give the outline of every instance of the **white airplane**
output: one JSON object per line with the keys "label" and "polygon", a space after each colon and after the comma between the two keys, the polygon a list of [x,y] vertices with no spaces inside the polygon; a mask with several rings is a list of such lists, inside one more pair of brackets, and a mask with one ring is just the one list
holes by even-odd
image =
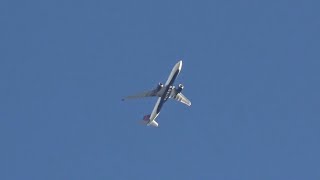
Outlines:
{"label": "white airplane", "polygon": [[147,97],[158,97],[158,99],[155,105],[151,114],[147,115],[144,116],[142,122],[148,126],[158,127],[158,123],[155,120],[159,114],[162,107],[165,102],[170,98],[174,99],[188,106],[191,106],[191,102],[181,93],[184,87],[182,84],[179,84],[177,88],[173,85],[174,82],[181,70],[182,66],[182,60],[180,60],[173,68],[165,84],[159,83],[156,88],[150,91],[144,92],[136,95],[128,96],[121,100],[129,99]]}

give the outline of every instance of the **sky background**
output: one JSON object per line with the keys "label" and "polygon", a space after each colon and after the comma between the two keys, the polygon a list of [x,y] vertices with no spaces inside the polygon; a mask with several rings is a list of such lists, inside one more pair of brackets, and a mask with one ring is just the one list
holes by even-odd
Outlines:
{"label": "sky background", "polygon": [[[0,8],[0,180],[36,180],[135,179],[179,179],[192,180],[197,179],[256,180],[284,179],[297,180],[305,179],[320,180],[320,50],[320,1],[275,0],[263,1],[246,0],[240,1],[208,0],[204,1],[178,0],[147,1],[61,0],[52,1],[40,0],[1,0]],[[154,88],[160,82],[165,82],[174,64],[181,59],[184,67],[176,81],[185,85],[183,92],[192,102],[192,106],[188,107],[175,101],[167,101],[158,118],[159,128],[142,126],[137,122],[152,111],[156,99],[151,98],[121,102],[121,97]]]}

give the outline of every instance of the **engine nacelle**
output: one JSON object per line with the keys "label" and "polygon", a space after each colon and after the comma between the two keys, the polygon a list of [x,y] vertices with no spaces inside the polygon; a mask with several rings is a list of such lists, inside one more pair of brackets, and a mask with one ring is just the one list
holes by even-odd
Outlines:
{"label": "engine nacelle", "polygon": [[157,86],[156,91],[160,91],[163,86],[163,85],[160,81],[159,84]]}
{"label": "engine nacelle", "polygon": [[177,89],[176,87],[177,94],[181,92],[183,90],[184,86],[185,85],[180,84],[179,84]]}

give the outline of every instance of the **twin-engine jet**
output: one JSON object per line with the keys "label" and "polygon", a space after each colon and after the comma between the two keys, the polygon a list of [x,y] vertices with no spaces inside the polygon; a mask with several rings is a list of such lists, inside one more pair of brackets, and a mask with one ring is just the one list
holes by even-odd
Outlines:
{"label": "twin-engine jet", "polygon": [[158,99],[155,105],[151,114],[147,115],[144,116],[142,121],[145,125],[149,126],[158,127],[158,123],[155,120],[158,116],[163,105],[169,98],[174,99],[188,106],[191,106],[191,102],[181,93],[184,87],[182,84],[179,84],[178,87],[173,86],[173,84],[180,72],[182,67],[182,60],[180,60],[173,68],[165,84],[159,83],[156,88],[150,91],[145,92],[138,94],[130,96],[128,96],[122,100],[129,99],[137,98],[150,97],[158,97]]}

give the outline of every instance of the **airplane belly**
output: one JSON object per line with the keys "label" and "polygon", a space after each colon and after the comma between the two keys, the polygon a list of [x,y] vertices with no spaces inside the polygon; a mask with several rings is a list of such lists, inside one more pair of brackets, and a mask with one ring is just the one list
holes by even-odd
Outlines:
{"label": "airplane belly", "polygon": [[173,68],[165,84],[166,85],[172,85],[174,81],[180,72],[182,67],[182,61],[179,61]]}
{"label": "airplane belly", "polygon": [[159,111],[158,110],[161,105],[161,99],[163,98],[159,97],[156,103],[150,116],[150,121],[155,120],[158,115],[159,115]]}

